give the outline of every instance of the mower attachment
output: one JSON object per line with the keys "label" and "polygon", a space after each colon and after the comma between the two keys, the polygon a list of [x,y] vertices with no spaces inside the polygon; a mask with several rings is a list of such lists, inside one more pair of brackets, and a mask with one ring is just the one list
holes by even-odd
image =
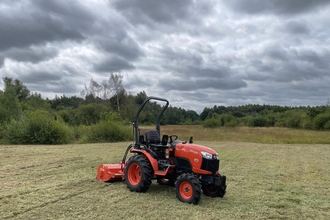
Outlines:
{"label": "mower attachment", "polygon": [[117,164],[100,164],[97,170],[97,174],[96,178],[101,181],[107,182],[112,181],[119,180],[123,180],[124,178],[124,174],[123,169],[124,165],[121,163]]}

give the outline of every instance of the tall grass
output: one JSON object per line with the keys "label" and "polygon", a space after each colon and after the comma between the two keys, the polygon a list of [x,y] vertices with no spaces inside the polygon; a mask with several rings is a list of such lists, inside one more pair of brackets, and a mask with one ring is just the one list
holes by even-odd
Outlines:
{"label": "tall grass", "polygon": [[[199,125],[168,125],[161,127],[161,134],[177,134],[180,140],[189,140],[190,135],[194,137],[194,140],[205,141],[234,141],[243,142],[266,143],[276,143],[299,144],[330,144],[330,131],[321,131],[285,128],[272,127],[266,128],[238,127],[229,127],[209,128],[205,128]],[[155,127],[150,126],[146,126],[141,130],[155,129]]]}

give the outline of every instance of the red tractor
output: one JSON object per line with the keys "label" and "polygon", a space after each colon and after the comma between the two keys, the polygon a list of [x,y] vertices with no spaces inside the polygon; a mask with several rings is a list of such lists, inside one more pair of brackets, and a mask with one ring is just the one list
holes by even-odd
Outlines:
{"label": "red tractor", "polygon": [[[217,152],[207,147],[199,145],[193,143],[192,136],[188,142],[178,140],[178,135],[164,135],[160,139],[160,119],[170,103],[165,99],[154,97],[147,97],[141,105],[136,114],[133,124],[134,129],[135,143],[128,146],[123,158],[119,164],[103,164],[99,165],[96,178],[101,181],[108,182],[116,180],[125,180],[127,186],[131,191],[138,192],[146,192],[152,184],[152,180],[156,179],[159,184],[166,185],[175,186],[176,195],[179,200],[183,202],[196,204],[200,201],[202,192],[205,196],[216,197],[223,197],[226,192],[226,176],[219,173],[219,160]],[[140,134],[138,122],[138,117],[144,106],[151,100],[161,101],[166,103],[158,115],[156,124],[156,130],[150,130],[145,132],[145,134]],[[126,159],[129,152],[135,154],[128,159]]]}

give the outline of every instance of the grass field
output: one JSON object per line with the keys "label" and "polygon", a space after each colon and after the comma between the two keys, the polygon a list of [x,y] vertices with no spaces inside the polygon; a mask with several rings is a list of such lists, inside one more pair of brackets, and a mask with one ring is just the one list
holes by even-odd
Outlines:
{"label": "grass field", "polygon": [[[259,143],[280,144],[330,144],[330,131],[319,131],[311,130],[295,129],[275,127],[235,127],[205,128],[199,125],[184,126],[180,125],[169,125],[160,127],[162,132],[168,134],[178,134],[181,140],[189,140],[189,136],[193,136],[195,140],[222,141],[248,142]],[[154,125],[142,128],[145,130],[151,129],[155,129]]]}
{"label": "grass field", "polygon": [[174,187],[159,186],[155,181],[146,194],[131,193],[123,182],[110,183],[98,182],[95,178],[97,166],[101,163],[118,163],[129,143],[96,144],[49,146],[16,146],[0,145],[0,219],[184,219],[330,219],[330,146],[318,144],[270,144],[224,141],[199,141],[195,138],[195,143],[206,145],[217,150],[221,158],[221,172],[227,175],[227,193],[223,199],[203,196],[199,205],[191,205],[180,202],[175,196]]}

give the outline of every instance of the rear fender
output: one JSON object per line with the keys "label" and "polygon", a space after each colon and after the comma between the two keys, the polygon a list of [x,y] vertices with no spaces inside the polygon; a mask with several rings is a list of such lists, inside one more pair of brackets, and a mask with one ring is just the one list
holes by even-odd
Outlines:
{"label": "rear fender", "polygon": [[158,163],[156,159],[155,159],[145,150],[133,148],[129,151],[132,153],[139,153],[144,155],[149,161],[154,171],[157,171],[158,169]]}

